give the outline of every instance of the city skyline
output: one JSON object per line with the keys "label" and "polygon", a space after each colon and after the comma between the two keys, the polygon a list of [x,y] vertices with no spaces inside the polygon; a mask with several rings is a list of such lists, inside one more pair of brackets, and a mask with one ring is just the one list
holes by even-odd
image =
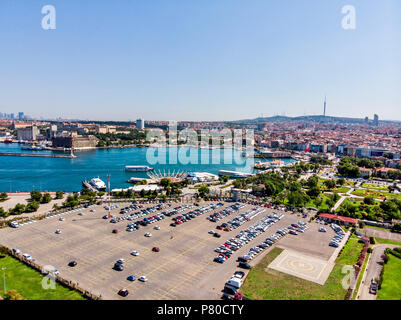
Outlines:
{"label": "city skyline", "polygon": [[0,5],[0,35],[7,46],[0,54],[0,58],[5,61],[0,82],[3,92],[0,102],[0,110],[7,113],[22,110],[33,117],[100,120],[104,121],[143,118],[147,120],[208,121],[227,121],[279,115],[296,116],[322,114],[324,95],[328,97],[326,116],[361,118],[378,114],[382,120],[401,120],[401,94],[397,87],[401,80],[401,44],[393,39],[401,38],[401,4],[393,0],[382,3],[374,0],[353,2],[356,12],[356,30],[344,30],[341,26],[343,1],[294,3],[289,1],[253,1],[246,4],[235,1],[208,1],[185,3],[173,0],[166,4],[122,1],[117,4],[102,0],[96,7],[74,1],[51,1],[57,11],[57,30],[42,30],[41,25],[43,2],[16,3],[4,0]]}

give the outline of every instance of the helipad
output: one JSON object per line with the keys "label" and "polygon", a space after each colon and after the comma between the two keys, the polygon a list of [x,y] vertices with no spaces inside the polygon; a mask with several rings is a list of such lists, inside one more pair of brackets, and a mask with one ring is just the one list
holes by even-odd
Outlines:
{"label": "helipad", "polygon": [[323,285],[326,281],[334,265],[334,264],[319,258],[304,255],[294,251],[289,250],[285,250],[267,267],[281,272],[282,272],[310,281]]}

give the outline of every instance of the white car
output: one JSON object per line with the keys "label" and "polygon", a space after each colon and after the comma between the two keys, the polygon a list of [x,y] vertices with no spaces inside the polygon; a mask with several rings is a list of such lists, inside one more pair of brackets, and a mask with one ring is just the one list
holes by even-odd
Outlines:
{"label": "white car", "polygon": [[147,282],[148,280],[146,276],[141,276],[138,280],[142,282]]}
{"label": "white car", "polygon": [[212,234],[216,233],[212,230],[211,230],[207,233]]}
{"label": "white car", "polygon": [[25,253],[24,252],[23,257],[28,260],[32,260],[32,258],[29,254]]}
{"label": "white car", "polygon": [[121,258],[121,259],[118,260],[117,263],[122,264],[126,261],[125,260]]}
{"label": "white car", "polygon": [[58,229],[54,232],[57,234],[61,234],[61,230],[59,229]]}
{"label": "white car", "polygon": [[12,250],[15,254],[19,254],[21,251],[17,248],[13,248]]}
{"label": "white car", "polygon": [[79,212],[78,214],[79,216],[83,216],[84,215],[83,212]]}
{"label": "white car", "polygon": [[160,227],[159,226],[155,226],[154,229],[156,230],[160,230]]}
{"label": "white car", "polygon": [[95,209],[91,209],[90,212],[95,212],[96,210]]}
{"label": "white car", "polygon": [[145,233],[144,237],[145,236],[146,237],[150,237],[153,235],[150,233]]}
{"label": "white car", "polygon": [[134,252],[133,250],[130,254],[134,256],[139,256],[139,252],[134,250]]}
{"label": "white car", "polygon": [[60,216],[59,221],[64,221],[66,219],[62,217],[61,218]]}

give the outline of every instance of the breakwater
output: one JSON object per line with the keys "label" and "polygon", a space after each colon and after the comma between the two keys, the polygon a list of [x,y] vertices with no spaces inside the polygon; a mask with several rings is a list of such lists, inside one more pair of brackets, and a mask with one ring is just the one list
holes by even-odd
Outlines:
{"label": "breakwater", "polygon": [[14,153],[4,152],[0,152],[0,156],[6,156],[25,157],[35,157],[54,158],[69,158],[71,159],[76,157],[77,156],[71,155],[65,155],[47,154],[43,154],[25,153]]}

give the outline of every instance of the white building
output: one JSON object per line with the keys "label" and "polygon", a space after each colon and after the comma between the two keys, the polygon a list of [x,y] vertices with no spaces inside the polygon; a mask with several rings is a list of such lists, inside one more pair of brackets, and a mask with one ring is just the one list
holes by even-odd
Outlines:
{"label": "white building", "polygon": [[17,138],[18,140],[27,141],[31,141],[36,140],[37,136],[39,133],[39,131],[37,127],[35,126],[30,126],[32,127],[21,128],[17,130]]}
{"label": "white building", "polygon": [[137,119],[136,122],[136,126],[138,130],[143,130],[145,127],[145,123],[144,119]]}

